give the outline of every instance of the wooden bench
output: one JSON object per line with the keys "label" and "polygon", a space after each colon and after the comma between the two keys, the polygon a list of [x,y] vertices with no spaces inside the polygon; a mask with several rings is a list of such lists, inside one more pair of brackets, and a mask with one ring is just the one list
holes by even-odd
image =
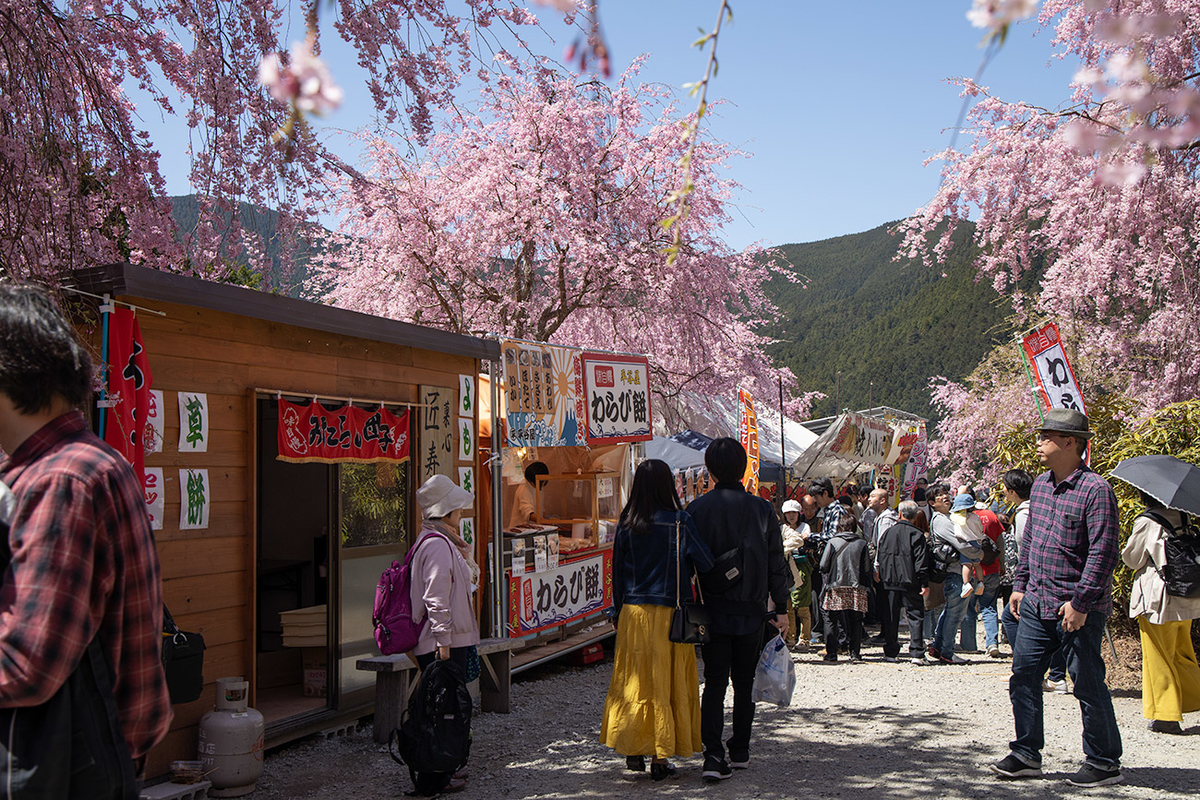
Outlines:
{"label": "wooden bench", "polygon": [[[398,727],[401,715],[419,678],[415,663],[402,653],[358,659],[356,663],[357,670],[376,672],[373,738],[376,742],[387,743],[392,730]],[[481,711],[509,714],[511,708],[510,692],[511,682],[510,652],[523,646],[521,639],[483,639],[477,646],[481,663],[481,672],[479,680]]]}

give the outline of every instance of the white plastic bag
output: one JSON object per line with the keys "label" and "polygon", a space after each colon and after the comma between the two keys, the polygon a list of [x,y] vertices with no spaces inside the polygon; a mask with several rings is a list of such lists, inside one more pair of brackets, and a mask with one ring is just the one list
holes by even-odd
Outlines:
{"label": "white plastic bag", "polygon": [[793,662],[781,635],[776,635],[764,648],[757,665],[752,693],[752,700],[773,703],[782,708],[790,704],[794,691],[796,682]]}

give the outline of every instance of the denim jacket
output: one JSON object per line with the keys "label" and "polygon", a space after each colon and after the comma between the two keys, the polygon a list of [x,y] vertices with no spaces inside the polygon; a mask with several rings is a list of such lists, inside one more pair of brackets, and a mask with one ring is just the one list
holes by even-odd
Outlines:
{"label": "denim jacket", "polygon": [[[634,533],[624,525],[618,527],[613,548],[613,618],[617,619],[623,604],[675,606],[678,585],[683,587],[683,600],[691,599],[688,585],[693,569],[703,573],[713,567],[713,557],[709,548],[701,539],[692,518],[684,511],[661,509],[656,513],[652,530],[644,534]],[[683,574],[677,585],[676,518],[680,520],[679,538],[683,553]]]}

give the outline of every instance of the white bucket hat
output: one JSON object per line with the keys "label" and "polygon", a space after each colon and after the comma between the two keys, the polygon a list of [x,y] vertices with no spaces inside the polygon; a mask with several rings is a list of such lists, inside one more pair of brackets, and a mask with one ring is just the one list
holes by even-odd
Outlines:
{"label": "white bucket hat", "polygon": [[416,498],[422,510],[423,519],[446,517],[455,510],[472,507],[474,500],[474,495],[459,487],[448,477],[442,474],[436,474],[428,479],[416,492]]}

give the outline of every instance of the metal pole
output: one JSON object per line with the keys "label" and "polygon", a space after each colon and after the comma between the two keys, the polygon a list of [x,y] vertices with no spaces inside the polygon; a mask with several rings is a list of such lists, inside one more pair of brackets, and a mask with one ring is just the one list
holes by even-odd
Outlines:
{"label": "metal pole", "polygon": [[489,365],[491,400],[490,410],[491,422],[491,442],[492,452],[490,461],[492,496],[492,560],[491,571],[493,580],[492,591],[492,638],[507,638],[507,584],[504,578],[504,567],[503,550],[504,546],[502,502],[503,492],[502,482],[503,459],[501,449],[500,420],[500,361],[490,361]]}
{"label": "metal pole", "polygon": [[841,372],[839,369],[836,374],[835,404],[834,414],[835,418],[840,412],[840,382]]}
{"label": "metal pole", "polygon": [[780,479],[779,484],[782,488],[777,495],[781,503],[787,495],[786,452],[785,443],[784,412],[784,398],[783,393],[782,374],[778,376],[780,415],[781,455],[780,470]]}

